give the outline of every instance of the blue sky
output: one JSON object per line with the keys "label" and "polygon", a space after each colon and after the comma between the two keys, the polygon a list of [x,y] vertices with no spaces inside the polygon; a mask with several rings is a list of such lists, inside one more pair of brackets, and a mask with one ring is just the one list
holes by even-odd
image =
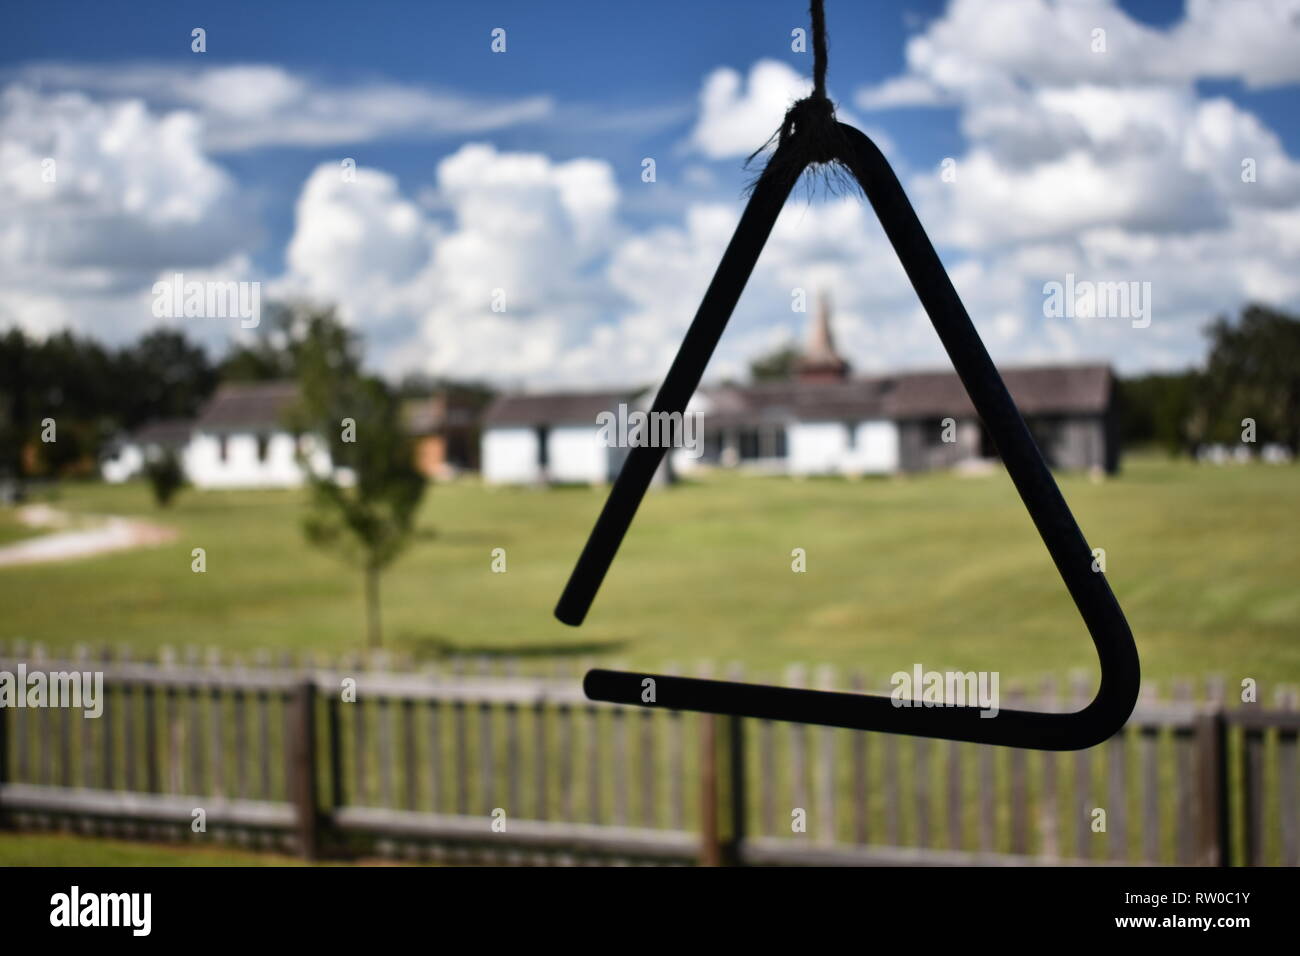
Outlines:
{"label": "blue sky", "polygon": [[[801,3],[232,3],[9,3],[0,44],[0,216],[0,321],[44,333],[67,326],[120,342],[158,323],[149,310],[153,280],[177,270],[205,279],[261,281],[265,294],[333,301],[364,334],[376,367],[488,378],[504,385],[649,383],[664,371],[740,210],[744,154],[763,142],[811,69],[811,55],[791,51],[791,30],[807,25]],[[1295,309],[1300,238],[1300,8],[1289,2],[1112,3],[1108,0],[863,3],[829,1],[830,89],[844,117],[877,138],[897,170],[996,359],[1009,363],[1105,359],[1128,371],[1190,364],[1202,354],[1201,323],[1252,298]],[[943,364],[943,356],[873,219],[854,198],[792,202],[710,373],[740,374],[748,358],[801,334],[807,316],[791,308],[795,289],[832,295],[841,347],[859,369]],[[1150,284],[1151,320],[1043,314],[1044,282],[1079,279]],[[174,320],[217,349],[242,331],[218,320]],[[56,183],[30,182],[46,157],[59,163]],[[206,29],[207,52],[191,52],[192,28]],[[356,160],[357,181],[340,181],[342,158]],[[506,29],[506,53],[489,49],[495,27]],[[1249,158],[1259,178],[1244,184],[1239,166]],[[656,160],[656,181],[642,181],[644,158]],[[510,303],[503,314],[490,309],[495,289]]]}

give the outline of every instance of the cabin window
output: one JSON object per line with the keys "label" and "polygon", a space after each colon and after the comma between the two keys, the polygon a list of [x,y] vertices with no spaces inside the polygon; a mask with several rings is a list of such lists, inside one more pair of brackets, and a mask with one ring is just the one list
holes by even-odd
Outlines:
{"label": "cabin window", "polygon": [[784,426],[773,426],[770,433],[771,437],[772,456],[778,458],[787,458],[786,431]]}
{"label": "cabin window", "polygon": [[256,436],[257,446],[257,458],[259,463],[266,462],[269,448],[269,436],[265,434],[259,434]]}
{"label": "cabin window", "polygon": [[224,434],[217,435],[218,451],[218,460],[223,464],[227,462],[228,458],[228,436]]}
{"label": "cabin window", "polygon": [[537,426],[535,430],[537,451],[537,464],[540,469],[546,469],[549,465],[549,428],[545,426]]}
{"label": "cabin window", "polygon": [[846,449],[853,450],[856,446],[856,423],[851,421],[847,421],[843,424],[846,430]]}
{"label": "cabin window", "polygon": [[787,455],[785,428],[778,425],[742,428],[737,431],[739,457],[741,461],[762,459],[783,458]]}

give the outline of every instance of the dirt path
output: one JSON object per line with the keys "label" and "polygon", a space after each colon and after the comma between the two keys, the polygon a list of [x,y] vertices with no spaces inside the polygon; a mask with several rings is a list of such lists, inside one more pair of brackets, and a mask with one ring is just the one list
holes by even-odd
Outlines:
{"label": "dirt path", "polygon": [[31,505],[19,509],[18,517],[21,522],[31,527],[62,529],[0,547],[0,567],[69,560],[109,552],[163,544],[177,538],[177,529],[119,516],[74,516],[45,505]]}

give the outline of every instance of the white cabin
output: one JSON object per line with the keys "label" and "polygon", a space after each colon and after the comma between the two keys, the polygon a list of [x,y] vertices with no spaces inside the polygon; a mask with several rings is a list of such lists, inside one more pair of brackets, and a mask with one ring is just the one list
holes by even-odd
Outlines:
{"label": "white cabin", "polygon": [[123,482],[140,474],[147,459],[167,448],[178,453],[187,481],[199,489],[296,487],[306,480],[299,459],[299,451],[305,456],[309,467],[321,474],[331,468],[329,449],[314,435],[295,435],[285,424],[285,415],[298,396],[295,383],[288,382],[222,384],[193,422],[152,423],[121,442],[100,468],[106,482]]}

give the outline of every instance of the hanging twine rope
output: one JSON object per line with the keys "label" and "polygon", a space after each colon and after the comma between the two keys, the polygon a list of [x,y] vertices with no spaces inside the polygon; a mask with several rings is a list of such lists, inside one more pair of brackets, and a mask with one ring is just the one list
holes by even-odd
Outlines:
{"label": "hanging twine rope", "polygon": [[843,137],[836,118],[834,103],[826,96],[827,44],[823,0],[811,0],[810,11],[814,58],[813,89],[810,95],[797,101],[789,108],[780,127],[767,142],[747,158],[746,167],[769,148],[777,148],[757,178],[750,185],[751,190],[764,178],[774,178],[790,185],[807,166],[814,165],[828,188],[856,183],[838,158],[842,154]]}
{"label": "hanging twine rope", "polygon": [[813,34],[814,52],[814,87],[812,98],[823,100],[829,103],[825,91],[825,78],[827,66],[827,48],[825,32],[825,22],[823,0],[812,0],[810,8],[810,15]]}

